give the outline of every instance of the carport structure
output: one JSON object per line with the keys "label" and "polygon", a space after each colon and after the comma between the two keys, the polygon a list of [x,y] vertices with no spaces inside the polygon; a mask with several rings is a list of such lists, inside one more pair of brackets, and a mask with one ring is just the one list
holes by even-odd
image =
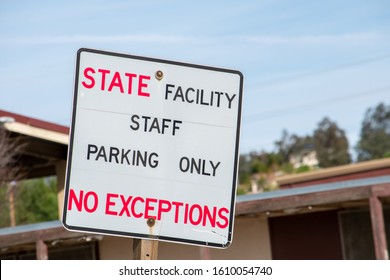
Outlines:
{"label": "carport structure", "polygon": [[[281,189],[276,191],[238,196],[236,207],[236,236],[231,249],[213,251],[207,248],[186,247],[170,244],[162,246],[161,255],[168,257],[178,255],[181,250],[190,256],[196,256],[201,251],[201,258],[217,257],[223,259],[236,258],[246,248],[252,248],[248,256],[254,258],[261,255],[265,258],[282,259],[304,258],[309,259],[323,258],[328,259],[389,259],[388,250],[390,226],[390,159],[384,159],[321,170],[302,174],[281,176],[277,179]],[[12,137],[19,140],[24,148],[19,158],[23,174],[28,178],[51,176],[57,176],[58,187],[59,217],[61,217],[69,131],[67,127],[0,110],[0,118],[7,121],[2,124]],[[100,246],[100,254],[112,251],[113,243],[122,248],[133,243],[130,239],[112,237],[108,238],[94,234],[71,232],[64,229],[59,220],[37,224],[13,227],[0,229],[0,251],[4,252],[22,248],[35,252],[34,258],[47,259],[52,248],[58,248],[58,244],[66,244],[75,247],[89,246],[90,258],[99,258],[99,254],[92,254],[97,250],[92,243]],[[259,233],[249,229],[252,225],[266,235],[259,239]],[[266,248],[271,248],[269,253],[259,254],[254,252]],[[131,255],[116,255],[112,258],[127,258]]]}
{"label": "carport structure", "polygon": [[[389,259],[387,243],[386,228],[389,228],[389,223],[385,224],[384,207],[390,205],[390,175],[371,178],[343,181],[289,189],[238,197],[236,211],[236,215],[243,215],[264,213],[271,218],[280,216],[291,215],[297,216],[301,214],[325,211],[355,209],[363,209],[368,208],[371,221],[371,227],[376,259],[385,260]],[[344,251],[344,257],[348,258],[348,253]],[[302,236],[303,240],[308,237]],[[273,233],[270,233],[272,239]]]}

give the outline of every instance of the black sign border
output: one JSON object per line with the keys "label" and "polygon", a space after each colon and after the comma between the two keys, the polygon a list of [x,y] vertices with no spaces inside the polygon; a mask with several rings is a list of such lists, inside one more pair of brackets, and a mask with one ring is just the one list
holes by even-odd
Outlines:
{"label": "black sign border", "polygon": [[[70,133],[70,140],[68,148],[68,154],[66,174],[66,179],[64,193],[64,198],[62,222],[63,226],[68,230],[104,234],[116,236],[123,236],[144,239],[160,240],[185,244],[196,245],[219,248],[226,248],[230,246],[232,241],[234,224],[235,208],[237,181],[239,157],[239,146],[241,123],[243,88],[243,75],[240,71],[215,67],[167,60],[133,55],[86,48],[80,48],[77,53],[74,94],[73,101],[72,119]],[[214,243],[203,241],[170,237],[171,236],[152,235],[124,232],[111,230],[73,226],[67,224],[66,220],[69,191],[70,188],[69,183],[71,171],[74,136],[74,131],[76,119],[77,99],[79,79],[80,61],[82,52],[86,52],[98,54],[146,61],[187,67],[213,71],[229,73],[239,75],[240,79],[237,122],[236,139],[234,158],[234,170],[232,186],[230,213],[230,219],[228,235],[228,241],[226,244]]]}

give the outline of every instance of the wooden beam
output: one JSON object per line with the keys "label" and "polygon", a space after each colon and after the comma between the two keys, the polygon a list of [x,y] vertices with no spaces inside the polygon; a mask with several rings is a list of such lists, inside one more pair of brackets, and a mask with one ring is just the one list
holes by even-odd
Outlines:
{"label": "wooden beam", "polygon": [[363,186],[365,187],[347,188],[336,190],[317,192],[313,193],[301,194],[257,200],[239,202],[236,206],[236,215],[282,210],[290,208],[295,208],[299,207],[320,205],[341,202],[368,199],[371,194],[371,186]]}
{"label": "wooden beam", "polygon": [[382,204],[379,198],[374,194],[369,198],[371,220],[373,236],[374,241],[375,255],[377,260],[388,260],[389,258],[386,240],[386,235],[384,222],[384,218]]}
{"label": "wooden beam", "polygon": [[380,184],[382,185],[378,185],[372,186],[372,194],[375,194],[375,196],[380,197],[386,197],[390,196],[390,184]]}

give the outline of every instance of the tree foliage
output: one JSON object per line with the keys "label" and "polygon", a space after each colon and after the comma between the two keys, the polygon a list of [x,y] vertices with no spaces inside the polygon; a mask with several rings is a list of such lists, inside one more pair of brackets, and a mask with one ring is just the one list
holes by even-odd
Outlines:
{"label": "tree foliage", "polygon": [[358,161],[362,161],[381,158],[390,156],[390,106],[383,103],[379,103],[375,108],[369,108],[366,112],[362,123],[360,135],[360,139],[356,147]]}
{"label": "tree foliage", "polygon": [[351,157],[349,153],[349,147],[348,140],[345,134],[344,130],[340,129],[336,123],[325,117],[319,124],[313,135],[315,149],[319,163],[319,166],[324,168],[334,166],[342,165],[347,164],[351,162]]}
{"label": "tree foliage", "polygon": [[[50,177],[46,178],[32,179],[18,182],[13,186],[15,217],[16,225],[20,225],[41,222],[54,220],[58,219],[57,185],[55,177]],[[9,193],[10,189],[3,186],[0,190],[0,227],[6,227],[10,226],[10,208]]]}
{"label": "tree foliage", "polygon": [[27,224],[53,220],[58,219],[58,208],[57,187],[57,183],[55,177],[50,177],[46,178],[41,178],[32,180],[28,180],[21,182],[17,192],[16,203],[16,218],[17,224]]}
{"label": "tree foliage", "polygon": [[8,190],[6,186],[2,185],[0,185],[0,228],[3,227],[8,227],[11,225],[10,216],[8,194]]}
{"label": "tree foliage", "polygon": [[11,211],[10,204],[12,207],[12,211],[14,208],[14,201],[13,182],[23,177],[23,175],[21,171],[21,167],[18,160],[22,149],[22,145],[20,144],[19,139],[14,137],[12,138],[10,133],[0,124],[0,226],[11,226],[15,225],[15,221],[13,213],[15,212]]}
{"label": "tree foliage", "polygon": [[4,184],[13,180],[20,179],[22,176],[21,169],[18,163],[18,158],[22,149],[22,146],[17,138],[11,138],[9,133],[4,127],[0,125],[0,186]]}
{"label": "tree foliage", "polygon": [[246,193],[252,190],[251,187],[255,185],[262,191],[267,191],[271,190],[275,188],[275,174],[280,170],[285,168],[283,161],[280,155],[276,153],[263,151],[259,152],[253,152],[246,155],[240,155],[239,172],[239,183],[238,194]]}
{"label": "tree foliage", "polygon": [[314,150],[314,141],[312,136],[304,136],[302,137],[295,134],[288,135],[290,134],[286,131],[288,130],[283,130],[281,139],[275,142],[276,150],[277,148],[277,153],[281,158],[284,165],[290,163],[291,159],[294,155],[302,154],[308,150]]}

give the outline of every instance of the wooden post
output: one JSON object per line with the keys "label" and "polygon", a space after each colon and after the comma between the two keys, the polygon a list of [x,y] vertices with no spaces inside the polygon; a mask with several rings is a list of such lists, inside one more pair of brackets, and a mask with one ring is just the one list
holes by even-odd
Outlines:
{"label": "wooden post", "polygon": [[370,212],[372,228],[374,243],[375,251],[375,255],[377,260],[388,260],[389,258],[387,246],[385,229],[383,212],[381,200],[377,196],[373,194],[369,199],[370,208]]}
{"label": "wooden post", "polygon": [[14,196],[15,192],[15,185],[16,185],[15,181],[13,181],[8,184],[8,195],[9,205],[10,221],[10,225],[11,227],[15,227],[16,225],[15,206]]}
{"label": "wooden post", "polygon": [[[157,260],[158,254],[158,242],[157,240],[137,239],[133,239],[133,255],[135,260]],[[156,222],[154,217],[151,217],[147,219],[146,223],[149,228],[149,233],[152,237],[154,228]]]}
{"label": "wooden post", "polygon": [[135,260],[157,260],[158,256],[158,241],[156,240],[133,239],[133,255]]}
{"label": "wooden post", "polygon": [[43,240],[42,239],[38,239],[36,242],[36,256],[37,260],[48,260],[48,250],[47,246]]}
{"label": "wooden post", "polygon": [[63,205],[64,195],[65,178],[66,168],[66,160],[62,160],[56,163],[57,188],[57,192],[58,210],[58,214],[60,221],[62,218]]}
{"label": "wooden post", "polygon": [[211,260],[211,251],[209,247],[199,247],[200,257],[201,260]]}

